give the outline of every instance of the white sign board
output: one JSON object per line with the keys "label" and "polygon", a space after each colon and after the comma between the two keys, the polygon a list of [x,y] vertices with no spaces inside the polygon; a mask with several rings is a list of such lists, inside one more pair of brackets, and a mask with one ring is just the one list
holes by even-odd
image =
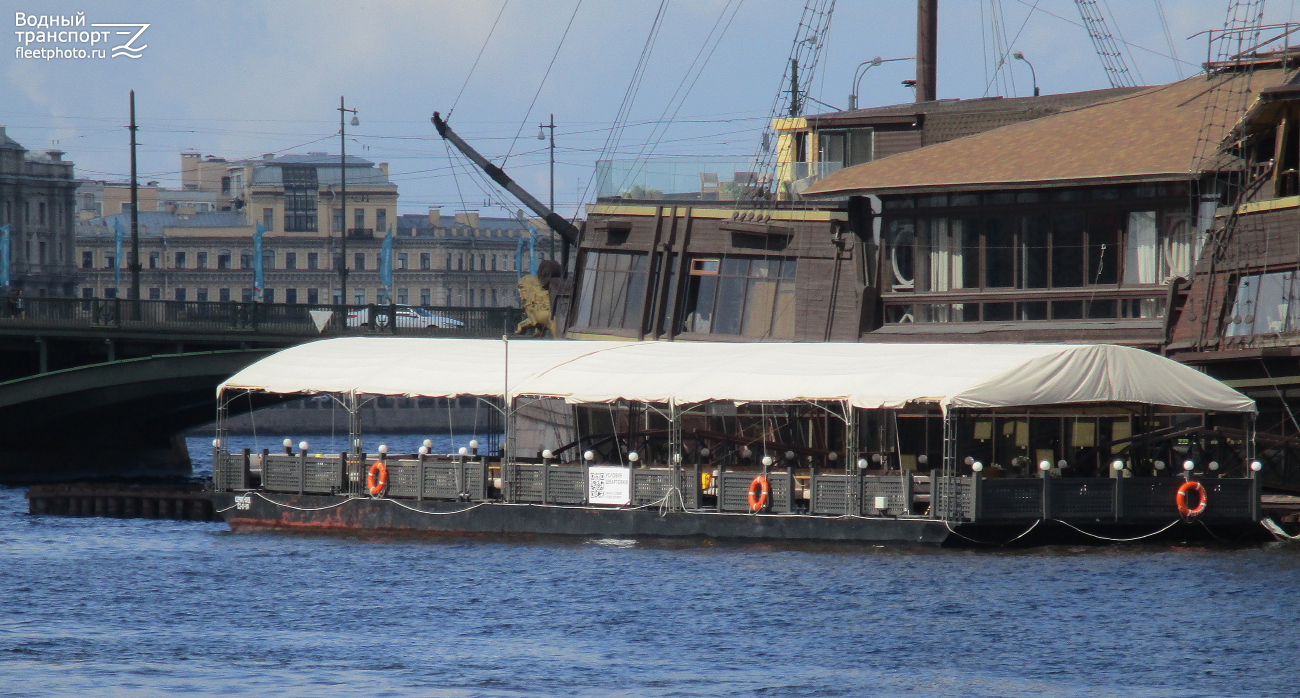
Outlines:
{"label": "white sign board", "polygon": [[590,504],[615,505],[626,505],[631,503],[631,481],[630,468],[611,466],[593,466],[589,469],[588,486],[588,500]]}

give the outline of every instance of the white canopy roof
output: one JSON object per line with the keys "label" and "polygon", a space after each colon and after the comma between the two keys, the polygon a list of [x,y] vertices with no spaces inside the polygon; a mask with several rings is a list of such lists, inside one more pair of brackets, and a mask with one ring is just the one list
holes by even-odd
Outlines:
{"label": "white canopy roof", "polygon": [[[1218,381],[1182,364],[1142,350],[1108,345],[635,342],[606,342],[525,340],[509,342],[509,394],[558,397],[574,403],[625,400],[685,404],[711,400],[756,401],[845,400],[860,408],[900,407],[910,403],[937,403],[943,407],[982,408],[1124,402],[1221,412],[1255,412],[1255,402]],[[292,347],[245,368],[218,388],[284,393],[347,392],[415,397],[501,396],[506,382],[505,342],[494,340],[391,338],[345,338],[318,341]]]}

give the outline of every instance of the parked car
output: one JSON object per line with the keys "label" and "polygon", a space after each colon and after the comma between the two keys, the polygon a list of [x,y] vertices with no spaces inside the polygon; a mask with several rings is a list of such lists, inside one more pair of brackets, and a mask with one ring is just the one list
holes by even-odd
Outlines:
{"label": "parked car", "polygon": [[[416,328],[456,329],[464,327],[464,322],[456,319],[436,314],[425,308],[406,305],[397,305],[395,310],[396,324],[398,329]],[[347,327],[363,327],[370,326],[370,311],[367,307],[349,310],[347,321]],[[390,317],[387,306],[375,306],[374,326],[379,327],[387,327]]]}

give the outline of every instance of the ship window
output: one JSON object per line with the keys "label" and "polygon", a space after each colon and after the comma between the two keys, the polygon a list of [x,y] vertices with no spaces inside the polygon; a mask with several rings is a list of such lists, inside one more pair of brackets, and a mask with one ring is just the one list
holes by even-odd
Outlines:
{"label": "ship window", "polygon": [[637,329],[640,325],[642,300],[646,283],[647,255],[643,253],[631,253],[590,251],[585,256],[576,326],[630,329]]}
{"label": "ship window", "polygon": [[1226,335],[1233,336],[1300,331],[1300,273],[1290,271],[1242,276],[1237,283],[1235,299],[1227,321]]}
{"label": "ship window", "polygon": [[691,267],[690,274],[693,276],[715,276],[719,274],[720,263],[720,259],[695,259],[691,261]]}
{"label": "ship window", "polygon": [[[760,338],[792,339],[794,335],[794,304],[796,260],[782,258],[724,257],[720,259],[692,260],[691,273],[682,307],[680,332],[733,335]],[[697,273],[697,262],[708,270],[716,262],[716,272]]]}

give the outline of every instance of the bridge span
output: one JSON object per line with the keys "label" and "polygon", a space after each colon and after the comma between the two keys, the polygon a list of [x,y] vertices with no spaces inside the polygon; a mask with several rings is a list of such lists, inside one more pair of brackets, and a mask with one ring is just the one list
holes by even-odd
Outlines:
{"label": "bridge span", "polygon": [[[395,306],[321,306],[220,302],[133,301],[122,299],[36,299],[25,299],[21,308],[0,301],[0,482],[13,484],[97,477],[182,477],[190,474],[190,463],[180,433],[215,418],[215,386],[241,368],[279,349],[315,339],[351,335],[498,337],[512,329],[523,314],[514,308],[435,308],[418,323]],[[231,409],[246,411],[261,404],[241,404]]]}

